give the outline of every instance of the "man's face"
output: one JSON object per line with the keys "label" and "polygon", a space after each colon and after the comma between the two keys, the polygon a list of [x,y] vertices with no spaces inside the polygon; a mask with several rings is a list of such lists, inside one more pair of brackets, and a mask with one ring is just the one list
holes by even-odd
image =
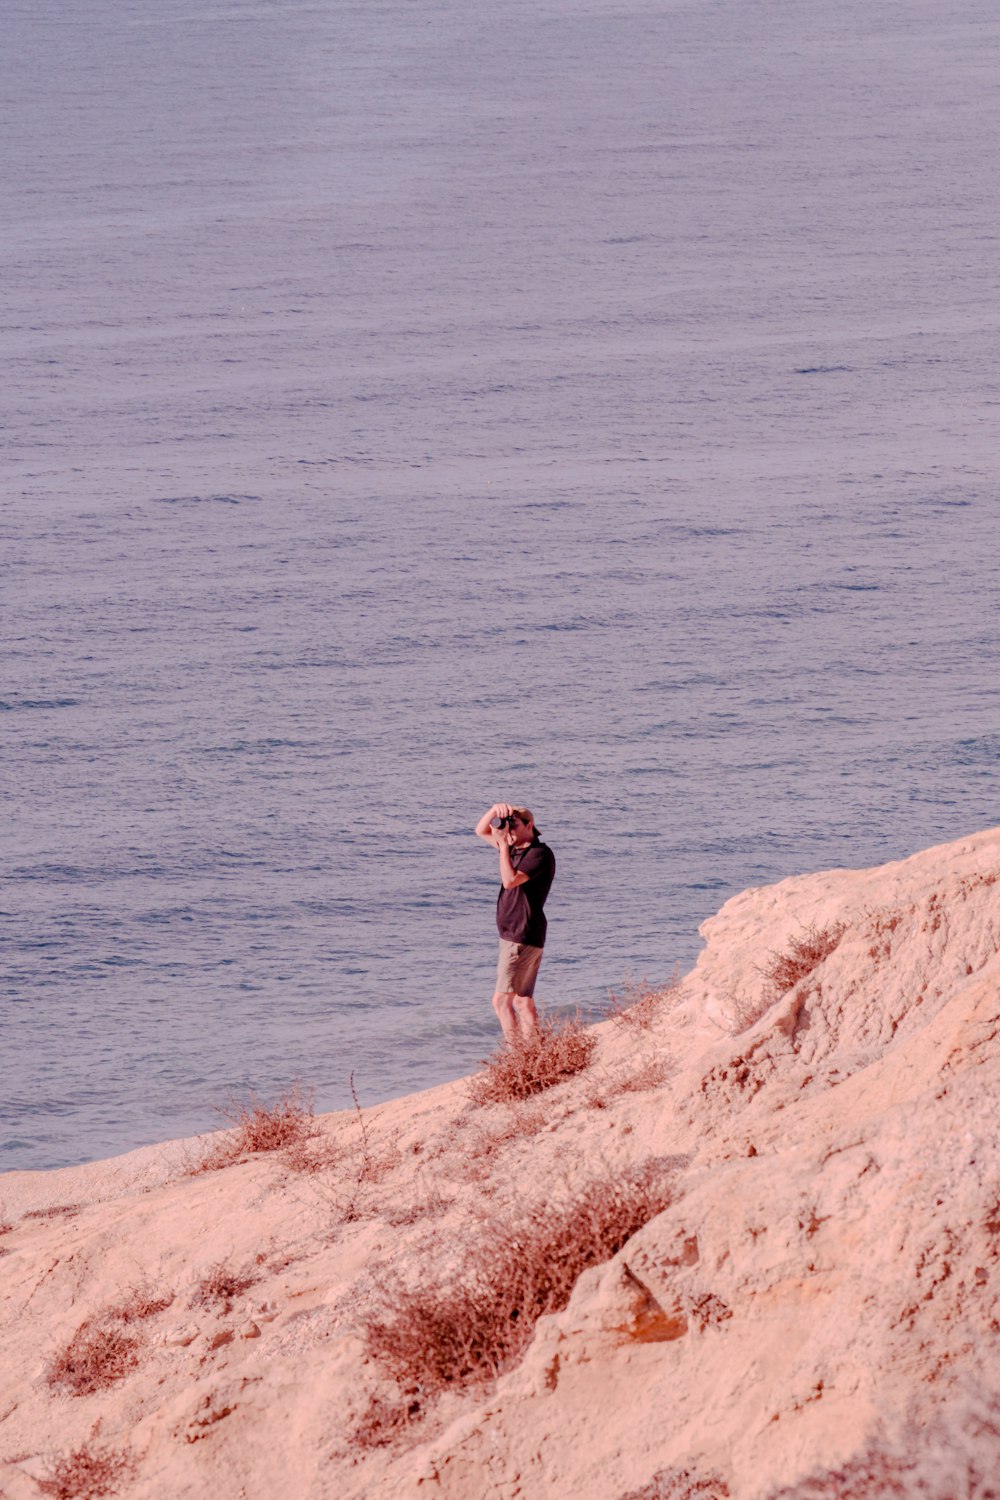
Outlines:
{"label": "man's face", "polygon": [[530,843],[533,836],[533,824],[523,820],[515,813],[512,817],[512,827],[511,842],[519,847]]}

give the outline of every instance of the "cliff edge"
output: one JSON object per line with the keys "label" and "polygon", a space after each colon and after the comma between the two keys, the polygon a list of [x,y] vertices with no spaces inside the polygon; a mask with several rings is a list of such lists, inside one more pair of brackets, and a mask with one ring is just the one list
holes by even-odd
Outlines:
{"label": "cliff edge", "polygon": [[[269,1500],[279,1492],[311,1500],[804,1500],[872,1494],[979,1500],[1000,1494],[1000,1161],[1000,828],[872,870],[832,870],[741,893],[701,928],[706,946],[693,971],[593,1029],[578,1072],[527,1099],[474,1103],[467,1079],[379,1108],[311,1119],[278,1150],[242,1149],[238,1136],[177,1142],[63,1172],[6,1174],[0,1188],[0,1491],[11,1500],[47,1494]],[[529,1294],[518,1279],[539,1257],[564,1268],[565,1294],[536,1277]]]}

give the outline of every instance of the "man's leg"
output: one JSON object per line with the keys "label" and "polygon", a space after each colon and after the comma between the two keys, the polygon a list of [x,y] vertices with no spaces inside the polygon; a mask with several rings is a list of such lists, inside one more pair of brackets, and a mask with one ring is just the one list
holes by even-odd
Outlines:
{"label": "man's leg", "polygon": [[514,994],[512,998],[512,1007],[517,1017],[521,1038],[528,1039],[538,1035],[538,1015],[533,997]]}
{"label": "man's leg", "polygon": [[516,1041],[518,1034],[518,1019],[515,1013],[515,1003],[520,999],[511,991],[498,991],[493,996],[492,1003],[502,1029],[506,1041],[511,1042]]}

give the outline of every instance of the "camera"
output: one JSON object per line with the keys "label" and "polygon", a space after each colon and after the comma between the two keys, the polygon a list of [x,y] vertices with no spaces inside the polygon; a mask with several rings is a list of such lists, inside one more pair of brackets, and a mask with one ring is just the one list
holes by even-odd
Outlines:
{"label": "camera", "polygon": [[491,827],[499,831],[508,831],[512,830],[514,821],[513,817],[503,817],[501,818],[495,818],[491,820]]}

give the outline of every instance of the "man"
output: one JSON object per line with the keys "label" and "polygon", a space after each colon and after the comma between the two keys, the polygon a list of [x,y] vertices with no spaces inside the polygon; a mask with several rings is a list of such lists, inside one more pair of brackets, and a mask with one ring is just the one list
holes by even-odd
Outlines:
{"label": "man", "polygon": [[547,926],[543,908],[555,874],[555,859],[551,850],[540,839],[530,810],[498,802],[485,812],[475,827],[475,834],[498,849],[501,886],[497,903],[497,924],[500,938],[496,988],[492,1003],[508,1044],[538,1035],[538,1019],[533,994],[544,945]]}

